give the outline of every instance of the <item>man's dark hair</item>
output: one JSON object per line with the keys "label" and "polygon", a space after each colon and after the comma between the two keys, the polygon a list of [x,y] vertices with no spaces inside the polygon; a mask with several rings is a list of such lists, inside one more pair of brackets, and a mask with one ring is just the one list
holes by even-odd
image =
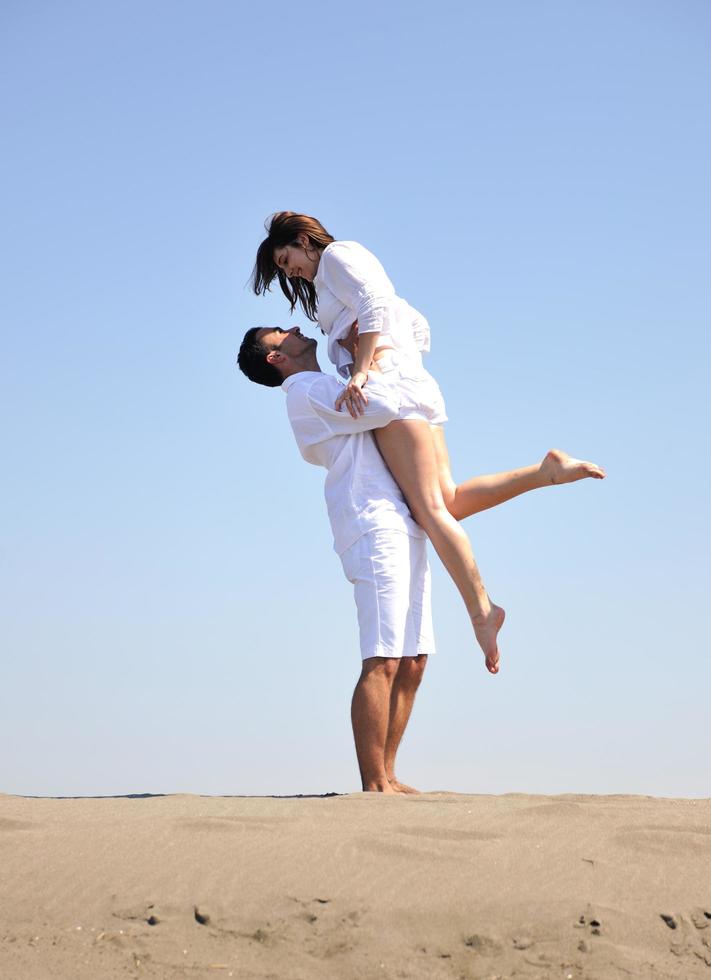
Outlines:
{"label": "man's dark hair", "polygon": [[278,387],[283,383],[284,379],[277,367],[267,362],[266,357],[270,350],[256,337],[260,328],[255,327],[249,329],[246,333],[241,344],[238,355],[238,365],[242,372],[252,381],[270,387]]}

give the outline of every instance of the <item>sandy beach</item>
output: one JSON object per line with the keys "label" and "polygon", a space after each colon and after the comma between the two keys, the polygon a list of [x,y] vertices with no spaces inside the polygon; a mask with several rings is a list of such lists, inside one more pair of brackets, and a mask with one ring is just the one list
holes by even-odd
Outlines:
{"label": "sandy beach", "polygon": [[542,978],[711,978],[711,801],[618,796],[482,796],[434,793],[397,798],[360,794],[327,797],[275,798],[172,796],[63,799],[0,797],[0,976],[5,980],[78,980],[187,977],[299,978]]}

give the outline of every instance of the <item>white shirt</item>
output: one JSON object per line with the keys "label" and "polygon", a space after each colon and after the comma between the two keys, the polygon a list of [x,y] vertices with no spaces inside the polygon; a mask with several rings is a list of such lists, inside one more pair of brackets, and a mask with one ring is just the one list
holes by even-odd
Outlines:
{"label": "white shirt", "polygon": [[302,457],[308,462],[328,469],[324,487],[326,503],[334,538],[334,549],[340,555],[362,535],[372,530],[391,529],[424,538],[424,532],[411,516],[401,492],[382,459],[370,430],[386,425],[398,417],[399,401],[396,389],[371,372],[367,386],[368,402],[364,414],[354,419],[346,409],[337,412],[333,405],[344,387],[335,377],[319,372],[304,371],[290,376],[283,382],[289,419]]}
{"label": "white shirt", "polygon": [[421,314],[395,293],[395,289],[378,258],[357,242],[337,241],[328,245],[322,253],[314,280],[318,301],[318,323],[328,338],[328,356],[341,375],[349,377],[348,367],[352,362],[351,355],[337,343],[347,335],[354,321],[358,320],[360,333],[378,332],[382,335],[378,346],[390,346],[421,365],[421,352],[430,350],[430,334],[428,322]]}

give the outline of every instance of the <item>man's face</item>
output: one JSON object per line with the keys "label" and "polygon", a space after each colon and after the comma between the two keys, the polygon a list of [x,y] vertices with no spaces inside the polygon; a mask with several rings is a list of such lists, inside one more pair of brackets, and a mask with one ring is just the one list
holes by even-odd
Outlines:
{"label": "man's face", "polygon": [[288,278],[298,277],[310,281],[314,280],[319,265],[320,255],[317,249],[310,246],[307,236],[300,236],[296,243],[275,248],[273,254],[274,261],[278,268],[284,272]]}
{"label": "man's face", "polygon": [[313,338],[305,337],[297,325],[286,331],[277,327],[266,327],[259,330],[256,337],[268,350],[276,350],[294,360],[298,360],[302,355],[316,347],[317,341]]}

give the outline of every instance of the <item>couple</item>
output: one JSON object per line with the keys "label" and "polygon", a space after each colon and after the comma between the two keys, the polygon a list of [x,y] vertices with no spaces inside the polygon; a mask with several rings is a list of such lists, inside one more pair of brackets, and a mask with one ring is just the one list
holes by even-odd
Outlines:
{"label": "couple", "polygon": [[359,244],[334,240],[315,218],[283,211],[274,216],[256,257],[253,286],[260,295],[277,279],[293,310],[297,305],[328,334],[328,355],[348,384],[321,372],[316,356],[316,340],[304,337],[299,329],[253,328],[246,333],[238,357],[240,367],[252,381],[286,390],[288,415],[303,458],[327,469],[325,493],[336,548],[348,579],[354,584],[363,666],[352,701],[353,731],[364,790],[388,793],[412,792],[395,775],[395,758],[433,642],[425,535],[430,539],[461,594],[490,673],[499,670],[498,633],[505,617],[502,609],[489,601],[460,520],[537,487],[605,476],[598,467],[553,449],[539,464],[511,472],[476,478],[457,486],[451,475],[442,425],[447,415],[438,385],[422,366],[422,352],[430,348],[427,321],[397,295],[378,260]]}

